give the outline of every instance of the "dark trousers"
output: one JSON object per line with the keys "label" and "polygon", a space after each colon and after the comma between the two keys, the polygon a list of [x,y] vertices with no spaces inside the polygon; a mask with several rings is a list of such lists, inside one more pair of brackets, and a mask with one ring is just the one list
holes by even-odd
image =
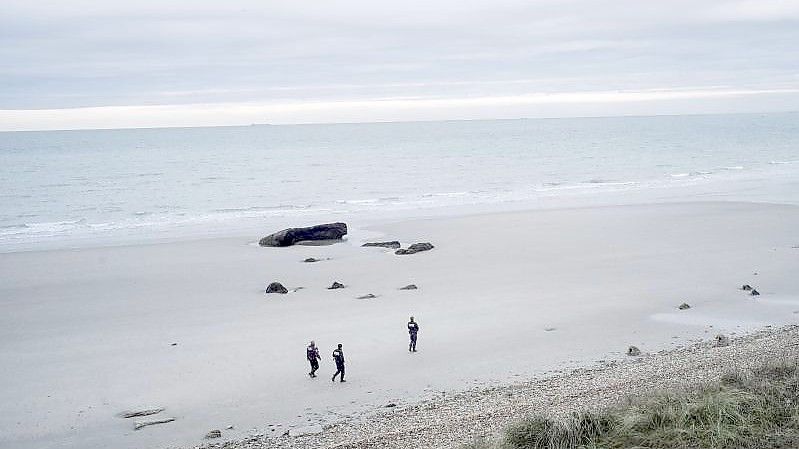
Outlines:
{"label": "dark trousers", "polygon": [[317,359],[313,359],[315,360],[310,360],[311,372],[309,373],[311,376],[315,376],[315,372],[319,369],[319,363]]}
{"label": "dark trousers", "polygon": [[409,350],[416,350],[417,334],[415,333],[411,333],[410,335],[410,339]]}
{"label": "dark trousers", "polygon": [[337,370],[333,376],[333,381],[340,373],[340,378],[343,382],[345,373],[345,368],[343,364],[337,364]]}

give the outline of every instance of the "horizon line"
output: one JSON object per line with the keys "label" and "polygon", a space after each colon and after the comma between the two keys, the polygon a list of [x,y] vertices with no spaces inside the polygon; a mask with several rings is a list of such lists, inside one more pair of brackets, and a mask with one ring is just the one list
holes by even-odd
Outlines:
{"label": "horizon line", "polygon": [[509,117],[485,118],[422,119],[416,120],[386,120],[364,121],[330,121],[287,123],[260,123],[181,126],[168,125],[160,126],[149,126],[78,128],[40,129],[14,130],[0,130],[0,134],[13,133],[56,132],[89,131],[157,130],[170,129],[232,128],[243,128],[261,126],[281,127],[325,125],[355,125],[388,124],[451,122],[513,121],[522,120],[551,120],[586,119],[639,118],[674,117],[737,115],[795,114],[799,112],[799,108],[786,110],[743,112],[739,111],[721,112],[698,112],[650,114],[625,113],[602,115],[573,115],[533,117],[529,116]]}

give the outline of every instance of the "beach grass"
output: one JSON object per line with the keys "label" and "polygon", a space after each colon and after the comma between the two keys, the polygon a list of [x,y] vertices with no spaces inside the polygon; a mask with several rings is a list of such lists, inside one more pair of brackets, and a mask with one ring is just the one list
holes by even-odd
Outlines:
{"label": "beach grass", "polygon": [[584,411],[575,413],[567,419],[555,419],[544,416],[529,417],[508,428],[500,441],[476,441],[467,447],[471,449],[560,449],[683,448],[742,449],[747,448],[770,449],[799,447],[799,366],[796,360],[775,362],[752,371],[727,374],[716,382],[691,391],[671,391],[654,393],[648,396],[628,400],[617,406],[599,411]]}

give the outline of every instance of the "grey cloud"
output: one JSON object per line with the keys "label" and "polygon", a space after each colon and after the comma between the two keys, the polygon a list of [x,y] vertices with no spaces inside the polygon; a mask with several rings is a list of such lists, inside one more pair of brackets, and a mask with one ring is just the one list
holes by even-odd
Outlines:
{"label": "grey cloud", "polygon": [[798,85],[799,61],[789,56],[799,39],[799,9],[794,2],[778,1],[588,1],[408,1],[404,2],[358,1],[327,2],[237,1],[130,2],[124,5],[106,1],[40,2],[8,0],[0,21],[0,109],[160,104],[288,99],[311,100],[341,100],[403,96],[439,97],[601,89],[639,89],[687,86],[776,87]]}

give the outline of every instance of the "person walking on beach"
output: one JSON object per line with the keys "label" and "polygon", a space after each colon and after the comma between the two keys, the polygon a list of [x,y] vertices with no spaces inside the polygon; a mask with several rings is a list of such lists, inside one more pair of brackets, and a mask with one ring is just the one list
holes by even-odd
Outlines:
{"label": "person walking on beach", "polygon": [[416,352],[416,348],[417,336],[419,329],[418,323],[415,322],[413,316],[411,316],[409,321],[407,325],[410,337],[409,352]]}
{"label": "person walking on beach", "polygon": [[306,351],[307,360],[310,362],[311,370],[309,373],[309,377],[313,378],[317,377],[315,373],[319,368],[319,361],[321,358],[318,349],[315,345],[315,341],[310,341]]}
{"label": "person walking on beach", "polygon": [[338,348],[333,351],[333,357],[336,364],[337,371],[335,373],[332,378],[332,381],[335,382],[336,376],[340,374],[340,382],[345,382],[344,376],[345,374],[345,365],[344,354],[342,348],[342,344],[338,344]]}

